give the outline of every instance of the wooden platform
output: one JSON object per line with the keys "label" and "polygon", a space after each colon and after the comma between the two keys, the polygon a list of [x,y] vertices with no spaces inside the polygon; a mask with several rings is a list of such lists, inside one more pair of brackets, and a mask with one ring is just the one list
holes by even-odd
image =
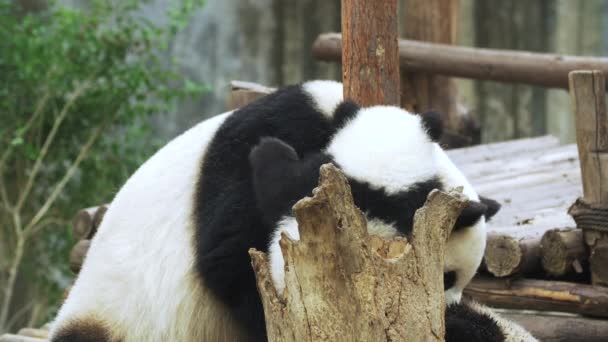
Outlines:
{"label": "wooden platform", "polygon": [[576,144],[560,145],[557,138],[550,136],[517,140],[458,149],[447,151],[450,157],[469,179],[479,194],[497,200],[503,207],[490,222],[488,228],[490,232],[514,234],[524,228],[528,237],[530,233],[541,235],[547,230],[555,228],[575,228],[574,220],[566,213],[568,208],[582,193],[581,177]]}

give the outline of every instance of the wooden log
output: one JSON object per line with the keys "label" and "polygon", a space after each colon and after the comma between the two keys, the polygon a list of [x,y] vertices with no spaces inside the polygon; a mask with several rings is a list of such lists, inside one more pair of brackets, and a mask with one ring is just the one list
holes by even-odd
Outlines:
{"label": "wooden log", "polygon": [[108,204],[104,204],[99,206],[82,209],[76,214],[72,221],[73,227],[73,234],[74,238],[78,240],[87,239],[91,239],[95,234],[108,208]]}
{"label": "wooden log", "polygon": [[97,209],[93,217],[93,229],[88,239],[91,239],[97,231],[100,226],[103,219],[108,209],[108,205],[102,205],[97,208]]}
{"label": "wooden log", "polygon": [[27,328],[23,328],[18,331],[18,335],[30,337],[41,338],[45,339],[49,337],[49,331],[45,329]]}
{"label": "wooden log", "polygon": [[570,315],[551,315],[529,314],[513,312],[500,312],[501,316],[506,318],[519,324],[541,341],[546,342],[605,342],[608,335],[608,322],[603,319],[596,319]]}
{"label": "wooden log", "polygon": [[0,342],[46,342],[49,340],[45,339],[37,338],[33,337],[23,336],[11,334],[5,334],[0,336]]}
{"label": "wooden log", "polygon": [[575,229],[555,229],[545,232],[541,240],[541,262],[544,270],[549,274],[553,276],[562,276],[571,273],[583,273],[583,265],[587,262],[588,252],[583,240],[583,235],[581,230]]}
{"label": "wooden log", "polygon": [[[400,39],[399,44],[399,53],[400,67],[411,72],[431,73],[448,76],[513,83],[520,83],[568,89],[568,73],[574,70],[587,69],[601,70],[604,75],[608,75],[608,58],[598,57],[585,57],[506,50],[462,47]],[[341,36],[337,33],[326,33],[319,36],[313,45],[313,54],[315,58],[327,61],[339,61],[341,57]]]}
{"label": "wooden log", "polygon": [[259,98],[275,91],[275,88],[268,87],[255,83],[235,80],[230,82],[231,89],[231,93],[228,102],[228,108],[232,110],[239,108],[249,103],[254,101]]}
{"label": "wooden log", "polygon": [[69,262],[71,271],[75,273],[79,272],[83,263],[89,248],[91,240],[80,240],[72,249],[70,253]]}
{"label": "wooden log", "polygon": [[497,233],[488,234],[486,249],[484,255],[484,261],[487,271],[497,277],[505,277],[516,274],[535,274],[541,272],[540,253],[540,236],[519,236]]}
{"label": "wooden log", "polygon": [[331,341],[335,340],[356,341],[419,341],[423,336],[425,341],[442,341],[444,336],[443,256],[446,239],[465,202],[460,194],[453,192],[449,195],[438,191],[431,192],[424,207],[416,212],[411,243],[400,237],[390,240],[384,240],[376,236],[368,236],[364,215],[354,205],[347,179],[334,165],[323,165],[321,169],[319,186],[313,191],[314,197],[300,200],[293,208],[298,224],[300,241],[292,241],[284,234],[280,243],[285,262],[285,291],[278,295],[270,276],[268,261],[264,253],[250,250],[253,265],[265,313],[268,341]]}
{"label": "wooden log", "polygon": [[91,234],[93,230],[93,218],[98,207],[91,207],[89,208],[82,209],[77,212],[72,221],[73,233],[73,237],[77,240],[85,239],[90,238]]}
{"label": "wooden log", "polygon": [[[601,71],[576,71],[569,74],[570,92],[575,115],[577,143],[583,184],[583,198],[579,200],[593,207],[603,210],[605,215],[608,208],[608,115],[605,96],[606,86],[604,75]],[[581,227],[578,221],[579,227],[584,229],[585,239],[590,249],[590,261],[592,284],[608,285],[608,223],[608,219],[604,216],[596,226],[592,227]],[[577,203],[572,209],[576,212]],[[578,218],[574,214],[575,221]]]}
{"label": "wooden log", "polygon": [[601,317],[608,317],[608,288],[569,282],[552,281],[525,279],[501,279],[478,276],[464,289],[464,294],[471,297],[480,302],[493,307],[511,309],[564,312]]}
{"label": "wooden log", "polygon": [[[470,136],[472,132],[463,132],[464,125],[457,107],[457,90],[454,81],[446,77],[430,73],[412,72],[405,69],[401,71],[401,106],[414,113],[420,113],[431,110],[441,113],[444,124],[445,133],[442,143],[447,146],[456,146],[471,145],[455,140],[457,136]],[[445,1],[441,0],[409,0],[404,2],[402,10],[404,14],[401,21],[402,31],[406,39],[431,42],[435,43],[452,44],[456,43],[459,6],[460,0]]]}
{"label": "wooden log", "polygon": [[342,0],[341,15],[342,20],[341,29],[344,35],[344,43],[341,48],[342,58],[342,76],[344,88],[344,97],[352,99],[363,106],[378,105],[400,105],[399,60],[397,41],[398,37],[397,0],[384,0],[379,2],[363,0]]}

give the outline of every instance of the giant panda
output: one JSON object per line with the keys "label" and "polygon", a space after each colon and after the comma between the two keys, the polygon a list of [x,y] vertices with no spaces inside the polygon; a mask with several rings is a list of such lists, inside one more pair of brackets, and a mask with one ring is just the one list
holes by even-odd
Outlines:
{"label": "giant panda", "polygon": [[[269,252],[273,263],[272,275],[279,289],[281,280],[280,256],[276,252],[277,235],[285,229],[292,237],[298,233],[288,209],[296,200],[310,193],[317,180],[319,166],[329,160],[339,166],[349,178],[357,204],[368,216],[371,232],[387,237],[409,232],[413,211],[422,205],[430,189],[461,185],[471,202],[458,220],[446,252],[446,296],[451,305],[446,318],[448,333],[463,334],[471,327],[469,315],[463,315],[452,325],[449,313],[457,308],[474,308],[459,302],[462,290],[478,266],[485,243],[484,220],[496,211],[495,202],[478,198],[470,185],[436,143],[441,131],[436,114],[416,116],[394,107],[359,108],[356,104],[343,100],[341,83],[326,81],[314,81],[283,88],[236,111],[222,114],[197,125],[166,145],[136,171],[115,196],[91,245],[79,276],[52,325],[51,340],[55,342],[82,341],[230,341],[265,340],[264,317],[247,251],[252,247]],[[493,318],[485,322],[499,328],[497,336],[506,336]],[[390,174],[378,172],[385,166],[392,167]]]}

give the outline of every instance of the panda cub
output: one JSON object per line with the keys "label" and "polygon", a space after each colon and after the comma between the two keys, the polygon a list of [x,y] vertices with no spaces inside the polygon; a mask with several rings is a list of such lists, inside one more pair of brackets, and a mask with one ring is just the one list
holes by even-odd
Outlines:
{"label": "panda cub", "polygon": [[477,270],[485,245],[485,221],[499,209],[495,202],[479,197],[436,142],[442,133],[438,114],[412,115],[398,108],[382,106],[363,108],[342,99],[342,85],[331,81],[315,81],[283,88],[242,108],[202,122],[167,144],[137,170],[115,196],[92,243],[78,277],[52,326],[51,341],[266,341],[264,314],[247,251],[252,248],[269,252],[272,262],[272,277],[280,290],[283,286],[283,261],[276,244],[282,230],[297,239],[297,227],[290,210],[297,200],[310,194],[317,183],[320,164],[331,162],[340,167],[349,179],[356,205],[368,216],[370,233],[387,237],[410,233],[414,211],[423,205],[428,193],[434,188],[447,189],[462,185],[470,203],[458,219],[447,244],[445,270],[446,297],[451,304],[446,313],[447,339],[456,341],[451,336],[473,341],[502,341],[531,340],[523,333],[515,338],[501,321],[474,305],[459,302],[462,290]]}

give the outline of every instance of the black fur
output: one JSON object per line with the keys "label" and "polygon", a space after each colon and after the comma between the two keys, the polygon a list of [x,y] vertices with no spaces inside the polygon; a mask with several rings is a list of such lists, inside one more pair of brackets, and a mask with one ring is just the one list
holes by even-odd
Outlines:
{"label": "black fur", "polygon": [[346,100],[339,105],[336,109],[334,113],[333,119],[333,123],[336,128],[340,128],[344,127],[347,122],[351,119],[355,117],[356,113],[360,110],[360,106],[354,102],[350,100]]}
{"label": "black fur", "polygon": [[461,303],[448,306],[445,313],[446,335],[446,342],[503,342],[506,338],[494,319],[485,314],[480,313],[474,310],[464,299]]}
{"label": "black fur", "polygon": [[266,251],[273,227],[260,213],[256,205],[256,197],[253,191],[252,174],[248,158],[251,150],[265,136],[278,138],[290,145],[299,157],[321,150],[326,145],[334,131],[330,121],[319,112],[300,86],[289,86],[262,98],[236,111],[224,121],[207,149],[196,191],[194,214],[196,225],[196,266],[205,284],[230,310],[236,319],[255,340],[266,340],[263,312],[248,254],[249,247]]}
{"label": "black fur", "polygon": [[374,188],[370,184],[351,179],[349,180],[355,204],[365,213],[371,218],[379,219],[387,223],[394,224],[400,232],[407,235],[411,233],[413,226],[413,219],[416,210],[423,206],[429,193],[434,189],[442,189],[442,185],[437,178],[432,178],[415,184],[409,190],[389,195],[383,190]]}
{"label": "black fur", "polygon": [[463,228],[469,227],[475,224],[481,217],[485,215],[488,209],[486,205],[480,202],[474,201],[469,201],[466,207],[462,211],[460,215],[457,219],[454,226],[453,230],[456,231],[460,230]]}
{"label": "black fur", "polygon": [[433,111],[429,111],[421,114],[422,122],[427,131],[427,132],[433,141],[437,142],[441,139],[443,132],[443,125],[441,117],[441,114]]}
{"label": "black fur", "polygon": [[[319,168],[323,163],[332,162],[332,158],[322,152],[338,129],[360,109],[353,102],[345,102],[338,106],[332,120],[318,111],[301,86],[289,86],[260,99],[236,111],[223,122],[207,149],[196,190],[194,214],[196,226],[196,267],[204,283],[220,301],[226,305],[234,317],[254,340],[265,341],[266,337],[263,311],[248,253],[249,248],[267,251],[271,235],[281,217],[289,214],[293,203],[312,192],[318,181]],[[410,234],[415,211],[423,205],[429,192],[435,188],[443,189],[438,178],[431,178],[414,185],[407,191],[389,195],[367,183],[349,179],[356,205],[371,218],[376,218],[395,225],[402,234]],[[434,126],[429,129],[429,133],[436,132]]]}
{"label": "black fur", "polygon": [[490,220],[499,210],[501,207],[500,203],[487,197],[479,196],[480,200],[480,202],[487,206],[487,209],[485,213],[485,217],[486,221]]}
{"label": "black fur", "polygon": [[449,272],[445,272],[444,275],[444,290],[447,290],[451,288],[455,283],[457,279],[457,275],[455,271],[451,271]]}

